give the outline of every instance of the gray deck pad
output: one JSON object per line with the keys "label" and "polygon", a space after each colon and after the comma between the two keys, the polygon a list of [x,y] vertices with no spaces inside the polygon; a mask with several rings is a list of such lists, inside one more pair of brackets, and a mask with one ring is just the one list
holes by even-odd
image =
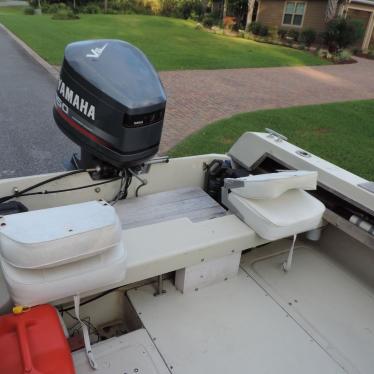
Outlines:
{"label": "gray deck pad", "polygon": [[198,222],[222,216],[226,214],[226,210],[221,206],[205,192],[201,188],[191,187],[162,192],[125,200],[117,202],[114,206],[121,220],[123,229],[127,229],[184,217],[188,218],[193,222]]}

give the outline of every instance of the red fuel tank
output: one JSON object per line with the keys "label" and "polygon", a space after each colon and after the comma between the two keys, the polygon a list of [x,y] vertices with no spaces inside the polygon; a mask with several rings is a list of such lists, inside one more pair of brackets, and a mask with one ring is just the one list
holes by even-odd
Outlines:
{"label": "red fuel tank", "polygon": [[0,316],[0,374],[75,374],[71,353],[58,316],[56,310],[50,305],[42,305],[34,307],[19,314],[11,314]]}

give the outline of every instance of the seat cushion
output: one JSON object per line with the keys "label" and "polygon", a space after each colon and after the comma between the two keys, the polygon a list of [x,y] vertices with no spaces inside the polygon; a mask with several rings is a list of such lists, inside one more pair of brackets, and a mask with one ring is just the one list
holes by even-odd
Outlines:
{"label": "seat cushion", "polygon": [[286,192],[277,198],[265,200],[255,199],[247,199],[236,193],[236,188],[229,194],[228,199],[233,208],[243,221],[249,225],[258,235],[267,240],[275,240],[296,234],[314,229],[320,224],[325,208],[321,202],[304,191],[293,189]]}
{"label": "seat cushion", "polygon": [[39,269],[57,266],[97,255],[118,245],[121,240],[121,225],[118,217],[113,207],[102,200],[82,203],[4,216],[0,228],[0,254],[5,261],[14,267],[26,269]]}
{"label": "seat cushion", "polygon": [[0,258],[4,277],[8,286],[10,295],[14,303],[22,305],[34,306],[40,304],[47,303],[67,297],[97,289],[109,289],[115,284],[124,280],[126,273],[126,267],[127,253],[122,242],[115,247],[98,255],[83,259],[75,262],[62,265],[53,268],[37,269],[20,269],[9,264]]}
{"label": "seat cushion", "polygon": [[237,195],[250,199],[273,199],[278,197],[290,189],[315,190],[317,181],[317,172],[313,171],[308,171],[297,170],[293,171],[285,171],[274,173],[255,175],[251,175],[246,177],[234,179],[225,179],[226,187],[234,190]]}

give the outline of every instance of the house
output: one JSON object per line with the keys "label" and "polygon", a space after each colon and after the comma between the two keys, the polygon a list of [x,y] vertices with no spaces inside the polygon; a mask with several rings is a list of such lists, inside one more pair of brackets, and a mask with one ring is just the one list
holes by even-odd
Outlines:
{"label": "house", "polygon": [[349,18],[362,20],[365,28],[365,34],[357,46],[364,51],[374,47],[374,0],[299,0],[295,1],[283,0],[249,0],[248,6],[248,10],[247,24],[252,22],[257,21],[271,28],[293,28],[301,31],[310,28],[318,32],[324,31],[327,22],[337,16],[341,16]]}

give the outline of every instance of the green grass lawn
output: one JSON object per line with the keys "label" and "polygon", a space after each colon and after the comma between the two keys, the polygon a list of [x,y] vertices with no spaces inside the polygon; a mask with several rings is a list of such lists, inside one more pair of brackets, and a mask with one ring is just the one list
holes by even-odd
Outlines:
{"label": "green grass lawn", "polygon": [[187,138],[168,153],[174,157],[207,153],[225,153],[241,134],[247,131],[263,131],[267,127],[286,135],[290,142],[360,176],[374,181],[374,100],[360,101],[308,106],[273,110],[266,110],[236,115],[209,125],[200,131]]}
{"label": "green grass lawn", "polygon": [[158,70],[197,69],[207,69],[253,67],[293,66],[302,65],[321,65],[327,62],[310,53],[284,47],[263,44],[239,38],[234,38],[210,33],[194,29],[195,22],[178,19],[152,16],[132,15],[82,15],[80,20],[64,21],[52,20],[50,15],[36,16],[27,16],[22,13],[22,9],[16,9],[0,8],[0,21],[45,59],[52,64],[61,64],[64,48],[69,42],[86,39],[107,38],[114,38],[128,41],[141,49],[149,58]]}

